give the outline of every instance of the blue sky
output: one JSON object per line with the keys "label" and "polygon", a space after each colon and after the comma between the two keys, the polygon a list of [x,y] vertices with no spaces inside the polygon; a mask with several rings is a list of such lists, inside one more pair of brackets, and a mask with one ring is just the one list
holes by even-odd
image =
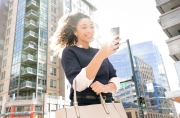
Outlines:
{"label": "blue sky", "polygon": [[[152,40],[158,47],[162,55],[164,61],[165,67],[170,85],[171,90],[175,90],[179,89],[178,84],[178,80],[174,65],[174,61],[169,57],[169,53],[168,48],[166,42],[164,41],[168,39],[168,38],[162,30],[162,29],[157,20],[159,19],[160,14],[156,7],[156,5],[155,0],[134,0],[136,1],[130,0],[91,0],[93,4],[99,9],[95,12],[94,17],[95,21],[98,23],[101,37],[102,41],[108,40],[107,35],[109,33],[109,29],[114,26],[119,26],[120,28],[120,37],[125,41],[126,39],[130,39],[130,43],[133,44]],[[180,113],[180,104],[176,103],[175,105],[177,109],[177,112]]]}

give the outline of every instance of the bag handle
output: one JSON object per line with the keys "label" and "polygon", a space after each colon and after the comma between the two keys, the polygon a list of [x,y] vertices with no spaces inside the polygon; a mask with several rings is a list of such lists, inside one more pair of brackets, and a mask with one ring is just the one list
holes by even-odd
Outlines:
{"label": "bag handle", "polygon": [[[77,117],[80,118],[80,113],[79,112],[77,99],[76,90],[76,81],[74,78],[74,106],[76,113]],[[99,95],[100,97],[101,103],[103,106],[107,114],[109,114],[110,113],[106,105],[106,103],[102,96],[101,92]]]}

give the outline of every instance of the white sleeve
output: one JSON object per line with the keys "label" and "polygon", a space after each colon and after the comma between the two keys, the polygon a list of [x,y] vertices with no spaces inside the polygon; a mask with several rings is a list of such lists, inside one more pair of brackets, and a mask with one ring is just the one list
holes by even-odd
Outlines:
{"label": "white sleeve", "polygon": [[117,77],[113,77],[108,81],[114,83],[115,84],[117,89],[116,89],[115,93],[117,93],[120,88],[120,79]]}
{"label": "white sleeve", "polygon": [[86,71],[85,68],[82,68],[82,69],[78,75],[74,78],[73,83],[73,87],[74,89],[75,81],[76,79],[76,91],[80,92],[84,90],[90,86],[94,79],[93,80],[89,80],[86,75]]}

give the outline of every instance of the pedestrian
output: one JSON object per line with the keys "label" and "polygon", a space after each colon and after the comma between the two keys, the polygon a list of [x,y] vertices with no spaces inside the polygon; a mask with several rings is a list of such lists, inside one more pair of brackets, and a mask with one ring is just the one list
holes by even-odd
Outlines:
{"label": "pedestrian", "polygon": [[109,56],[116,52],[116,50],[120,45],[120,38],[111,42],[103,44],[100,49],[97,49],[90,47],[90,43],[93,41],[94,31],[94,26],[93,22],[90,17],[82,13],[78,12],[79,13],[70,14],[65,18],[61,18],[57,29],[54,35],[51,40],[51,45],[52,49],[56,55],[61,55],[61,48],[64,48],[62,53],[61,62],[64,71],[66,76],[72,87],[71,88],[70,95],[71,105],[72,107],[74,102],[73,97],[74,94],[73,89],[76,81],[77,99],[79,106],[95,104],[100,104],[99,94],[102,93],[103,98],[105,99],[106,103],[112,102],[112,93],[116,93],[118,90],[120,85],[120,81],[116,74],[116,71],[108,59]]}

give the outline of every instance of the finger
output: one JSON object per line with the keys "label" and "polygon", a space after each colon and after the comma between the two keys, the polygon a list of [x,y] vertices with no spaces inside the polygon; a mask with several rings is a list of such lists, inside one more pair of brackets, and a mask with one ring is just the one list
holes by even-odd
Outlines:
{"label": "finger", "polygon": [[113,40],[114,45],[120,42],[121,40],[119,37],[117,40]]}
{"label": "finger", "polygon": [[91,89],[95,92],[102,88],[102,85],[101,85],[98,84]]}
{"label": "finger", "polygon": [[114,47],[115,50],[117,48],[122,44],[118,43],[120,44],[116,44]]}
{"label": "finger", "polygon": [[98,94],[104,91],[101,90],[103,89],[99,89],[97,92]]}
{"label": "finger", "polygon": [[91,87],[94,92],[98,91],[100,89],[100,85],[97,83],[92,87]]}
{"label": "finger", "polygon": [[92,83],[90,87],[93,88],[95,86],[97,86],[95,85],[99,82],[97,81],[93,83],[93,85]]}
{"label": "finger", "polygon": [[100,89],[97,85],[96,87],[94,87],[91,89],[95,92],[96,92]]}

